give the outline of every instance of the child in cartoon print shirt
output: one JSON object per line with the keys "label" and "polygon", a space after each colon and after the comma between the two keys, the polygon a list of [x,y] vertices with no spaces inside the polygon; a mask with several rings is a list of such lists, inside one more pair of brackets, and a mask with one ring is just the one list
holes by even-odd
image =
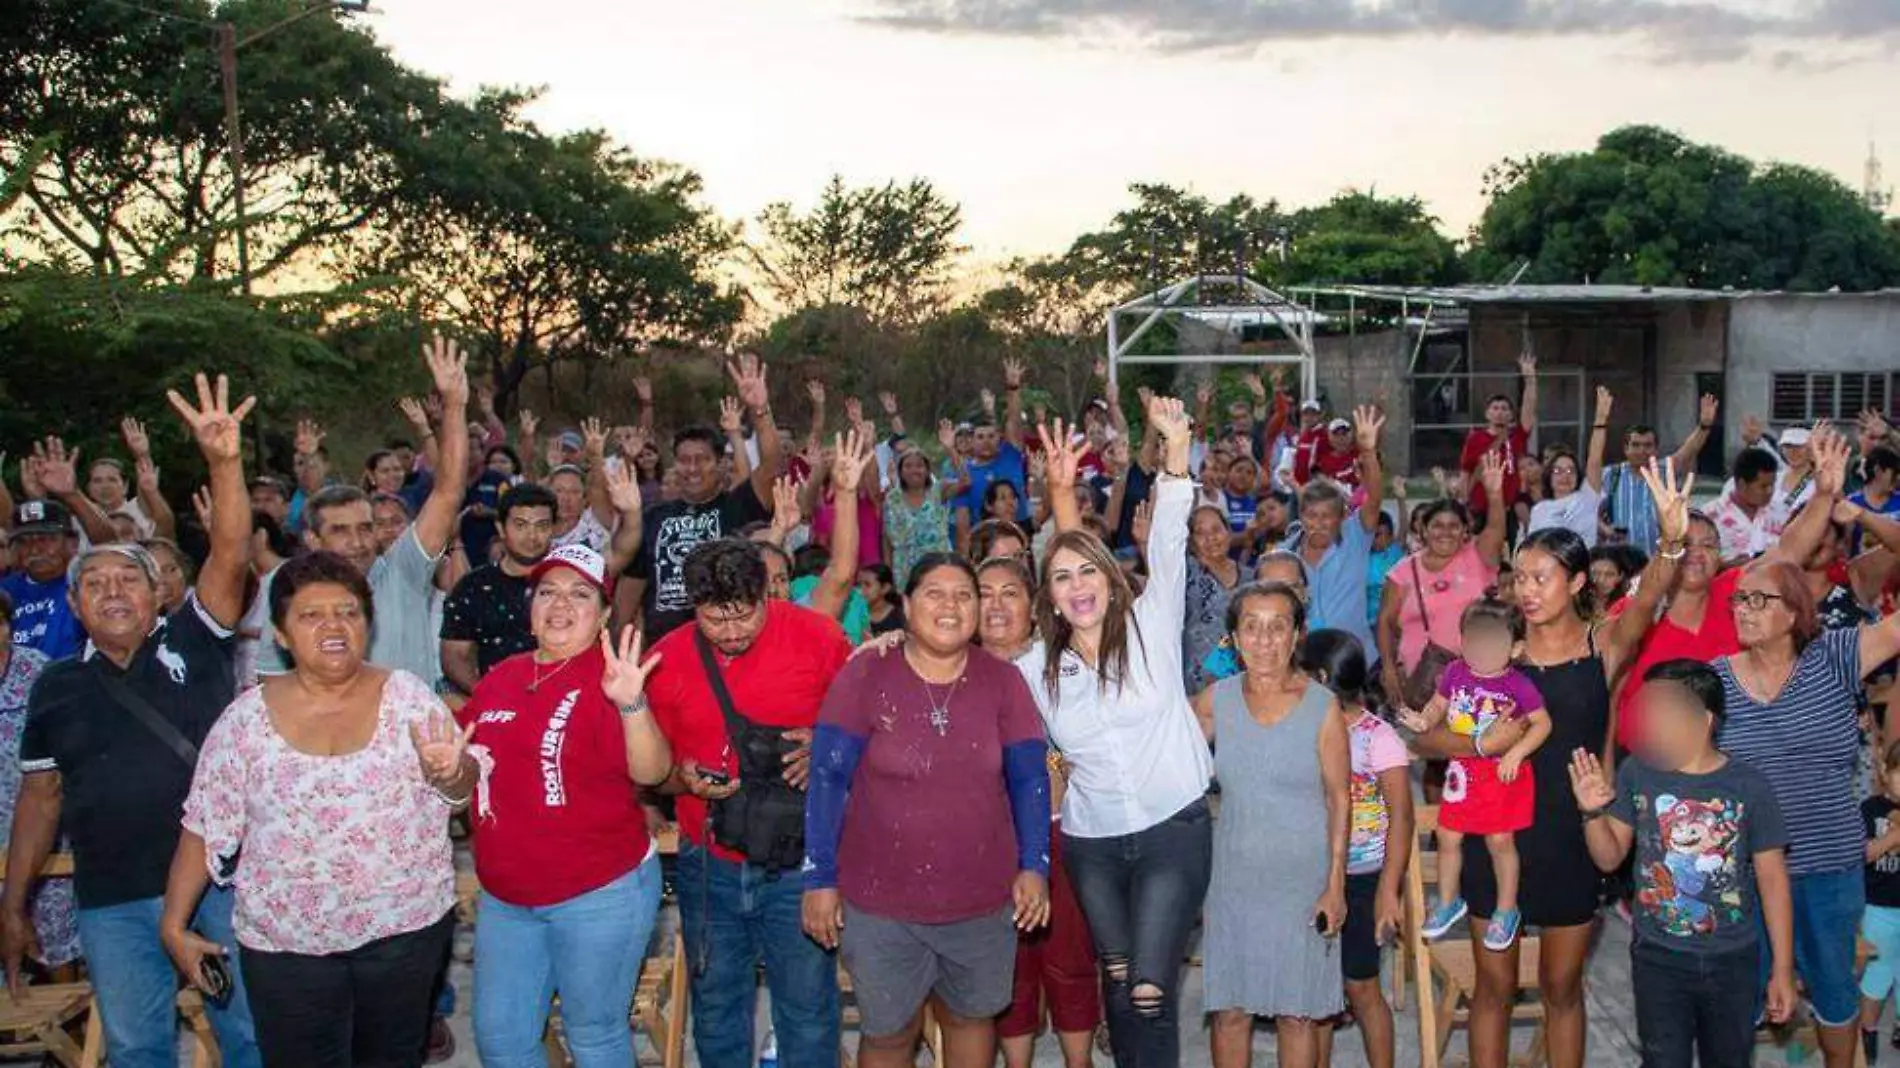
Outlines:
{"label": "child in cartoon print shirt", "polygon": [[1767,930],[1772,957],[1765,1015],[1779,1023],[1786,1019],[1794,1003],[1792,902],[1785,855],[1788,836],[1772,786],[1760,772],[1717,751],[1712,742],[1724,714],[1723,685],[1711,667],[1698,661],[1682,659],[1657,664],[1646,671],[1637,694],[1644,726],[1639,753],[1619,766],[1612,786],[1596,755],[1578,748],[1572,755],[1570,774],[1592,859],[1603,871],[1615,870],[1634,848],[1635,895],[1631,957],[1638,1030],[1645,1066],[1744,1065],[1750,1063],[1761,988],[1759,932]]}
{"label": "child in cartoon print shirt", "polygon": [[1521,610],[1488,597],[1468,605],[1461,618],[1462,658],[1447,665],[1432,701],[1420,712],[1402,711],[1399,721],[1409,729],[1422,734],[1442,722],[1454,733],[1480,739],[1494,721],[1528,719],[1530,725],[1518,742],[1502,754],[1456,757],[1448,763],[1437,832],[1440,899],[1421,927],[1426,938],[1435,940],[1448,932],[1469,910],[1459,894],[1463,838],[1468,834],[1482,835],[1496,876],[1497,904],[1483,938],[1487,949],[1504,952],[1514,943],[1522,921],[1517,902],[1521,874],[1514,833],[1531,825],[1535,806],[1535,787],[1529,758],[1551,733],[1551,720],[1535,684],[1511,663],[1525,630]]}

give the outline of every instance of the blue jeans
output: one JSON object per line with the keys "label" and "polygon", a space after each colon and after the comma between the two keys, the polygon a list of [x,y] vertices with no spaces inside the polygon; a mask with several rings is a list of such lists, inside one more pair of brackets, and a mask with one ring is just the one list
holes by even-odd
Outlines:
{"label": "blue jeans", "polygon": [[530,907],[513,905],[482,893],[476,923],[473,1027],[479,1056],[485,1068],[545,1068],[547,1057],[541,1041],[553,995],[559,993],[564,1033],[577,1068],[624,1068],[635,1060],[628,1014],[661,897],[660,865],[652,853],[640,866],[606,885],[552,906]]}
{"label": "blue jeans", "polygon": [[[1857,935],[1865,905],[1865,877],[1860,867],[1841,871],[1791,876],[1794,967],[1804,986],[1817,1024],[1839,1028],[1853,1024],[1858,1018],[1860,990],[1855,971]],[[1759,980],[1765,990],[1772,962],[1764,920],[1762,923]]]}
{"label": "blue jeans", "polygon": [[839,1060],[840,1008],[835,957],[804,935],[801,917],[802,879],[796,870],[769,876],[761,867],[719,859],[700,847],[682,840],[677,861],[676,888],[691,976],[695,1046],[701,1068],[752,1068],[757,965],[763,958],[780,1068],[836,1068]]}
{"label": "blue jeans", "polygon": [[[101,908],[78,910],[78,930],[103,1023],[107,1059],[114,1068],[176,1068],[178,975],[158,936],[163,898],[149,898]],[[261,1068],[249,1003],[237,959],[238,948],[232,927],[233,892],[213,885],[207,888],[192,924],[197,933],[225,947],[234,990],[228,1004],[221,1009],[207,999],[206,1007],[226,1068]]]}

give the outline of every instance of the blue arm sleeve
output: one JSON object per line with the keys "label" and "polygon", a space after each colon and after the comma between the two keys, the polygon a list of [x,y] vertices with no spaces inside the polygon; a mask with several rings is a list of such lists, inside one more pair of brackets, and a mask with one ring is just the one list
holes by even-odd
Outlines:
{"label": "blue arm sleeve", "polygon": [[1004,752],[1004,774],[1018,847],[1018,871],[1034,871],[1046,878],[1049,873],[1049,857],[1052,820],[1050,789],[1047,762],[1047,743],[1040,737],[1006,745]]}
{"label": "blue arm sleeve", "polygon": [[852,780],[864,751],[866,740],[834,726],[821,724],[815,728],[807,794],[805,821],[806,857],[803,867],[804,887],[808,889],[829,889],[837,886],[837,852]]}

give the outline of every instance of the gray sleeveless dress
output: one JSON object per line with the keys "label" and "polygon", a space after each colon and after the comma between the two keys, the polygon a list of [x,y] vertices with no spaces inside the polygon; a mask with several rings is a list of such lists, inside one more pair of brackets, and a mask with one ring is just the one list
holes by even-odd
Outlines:
{"label": "gray sleeveless dress", "polygon": [[1343,982],[1337,943],[1316,933],[1312,908],[1325,888],[1328,870],[1327,816],[1317,748],[1319,732],[1333,696],[1324,686],[1312,682],[1288,716],[1270,728],[1255,721],[1247,709],[1240,675],[1217,682],[1211,691],[1215,726],[1215,770],[1221,789],[1221,804],[1215,824],[1212,878],[1205,906],[1204,993],[1206,1010],[1241,1009],[1253,1014],[1321,1018],[1337,1014],[1343,1008]]}

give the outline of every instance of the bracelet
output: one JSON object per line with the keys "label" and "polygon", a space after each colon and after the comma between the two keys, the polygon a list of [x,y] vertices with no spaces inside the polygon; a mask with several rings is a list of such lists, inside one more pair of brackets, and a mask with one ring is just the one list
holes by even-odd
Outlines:
{"label": "bracelet", "polygon": [[633,704],[618,706],[619,714],[624,718],[630,718],[649,712],[649,705],[643,693]]}
{"label": "bracelet", "polygon": [[1659,542],[1658,549],[1658,556],[1662,559],[1674,561],[1683,557],[1686,551],[1686,541],[1677,541],[1672,543],[1666,542]]}
{"label": "bracelet", "polygon": [[1592,429],[1595,431],[1606,431],[1609,429],[1608,424],[1593,424]]}
{"label": "bracelet", "polygon": [[1580,808],[1579,813],[1585,823],[1602,817],[1607,814],[1607,809],[1598,807],[1600,808]]}
{"label": "bracelet", "polygon": [[1712,424],[1708,423],[1697,423],[1700,430],[1707,431],[1712,429]]}

